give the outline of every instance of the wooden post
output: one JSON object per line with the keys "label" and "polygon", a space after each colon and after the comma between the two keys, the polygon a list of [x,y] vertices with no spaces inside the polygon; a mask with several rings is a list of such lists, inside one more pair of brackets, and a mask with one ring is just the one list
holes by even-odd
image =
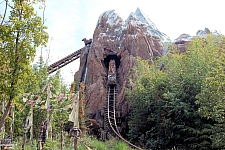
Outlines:
{"label": "wooden post", "polygon": [[43,130],[41,125],[39,136],[38,139],[38,150],[42,150],[43,145],[42,140],[42,138]]}
{"label": "wooden post", "polygon": [[76,127],[73,128],[69,130],[71,131],[69,132],[70,136],[74,138],[74,150],[78,150],[78,139],[81,135],[82,134],[81,130]]}
{"label": "wooden post", "polygon": [[24,131],[23,135],[23,139],[22,150],[26,149],[25,148],[26,138],[26,132]]}
{"label": "wooden post", "polygon": [[74,130],[74,150],[78,150],[78,146],[77,141],[78,141],[77,136],[77,130]]}
{"label": "wooden post", "polygon": [[38,143],[38,150],[42,150],[42,144],[39,140]]}
{"label": "wooden post", "polygon": [[61,122],[61,133],[60,137],[61,135],[60,141],[61,145],[60,146],[60,150],[63,150],[63,143],[64,141],[63,136],[63,132],[64,122]]}
{"label": "wooden post", "polygon": [[46,141],[47,135],[47,129],[48,121],[46,120],[42,122],[40,129],[38,141],[38,150],[42,150],[43,146]]}
{"label": "wooden post", "polygon": [[53,115],[51,111],[49,121],[49,128],[50,132],[49,130],[50,134],[50,137],[49,137],[52,141],[52,135],[53,137],[52,132],[52,127]]}
{"label": "wooden post", "polygon": [[23,138],[22,150],[26,149],[25,148],[26,140],[26,133],[30,123],[28,118],[24,118],[22,123],[23,131],[24,129]]}
{"label": "wooden post", "polygon": [[32,145],[33,143],[33,106],[31,103],[31,111],[30,124],[31,128],[30,129],[30,141]]}

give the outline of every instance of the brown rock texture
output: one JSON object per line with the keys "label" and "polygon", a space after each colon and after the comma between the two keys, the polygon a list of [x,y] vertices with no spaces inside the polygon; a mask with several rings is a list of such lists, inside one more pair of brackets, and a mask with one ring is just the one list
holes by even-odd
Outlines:
{"label": "brown rock texture", "polygon": [[191,36],[188,34],[181,34],[176,40],[175,38],[174,44],[176,45],[180,52],[181,53],[185,52],[189,44],[194,37],[200,37],[204,38],[208,35],[206,34],[210,34],[211,33],[209,29],[207,28],[203,29],[205,30],[199,30],[197,31],[195,36]]}
{"label": "brown rock texture", "polygon": [[182,34],[176,39],[175,40],[174,44],[176,45],[180,52],[181,53],[185,52],[189,44],[193,37],[188,34]]}
{"label": "brown rock texture", "polygon": [[[107,79],[108,67],[106,62],[107,58],[113,56],[113,58],[117,57],[117,83],[118,81],[117,87],[118,91],[117,100],[117,109],[122,112],[122,116],[127,116],[129,107],[128,104],[128,100],[125,96],[125,88],[129,87],[128,80],[129,74],[130,76],[131,69],[135,64],[135,60],[137,56],[141,57],[143,59],[152,61],[154,57],[161,56],[163,53],[163,44],[158,36],[151,36],[145,24],[139,23],[135,19],[129,20],[129,19],[124,22],[122,18],[118,16],[114,10],[110,10],[105,12],[100,16],[98,21],[93,35],[93,39],[87,60],[86,92],[85,102],[86,108],[86,114],[97,120],[99,119],[99,113],[105,106],[106,96],[107,90],[106,92]],[[85,55],[86,49],[84,46],[80,59],[80,67],[79,71],[75,75],[79,82],[82,72],[85,62]]]}

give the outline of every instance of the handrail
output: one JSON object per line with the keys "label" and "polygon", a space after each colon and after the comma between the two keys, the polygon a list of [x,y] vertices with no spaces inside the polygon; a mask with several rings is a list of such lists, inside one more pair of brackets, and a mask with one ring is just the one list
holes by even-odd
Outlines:
{"label": "handrail", "polygon": [[67,56],[54,63],[49,66],[48,66],[47,70],[48,68],[48,73],[50,74],[61,68],[77,59],[80,58],[81,52],[82,49],[80,49]]}

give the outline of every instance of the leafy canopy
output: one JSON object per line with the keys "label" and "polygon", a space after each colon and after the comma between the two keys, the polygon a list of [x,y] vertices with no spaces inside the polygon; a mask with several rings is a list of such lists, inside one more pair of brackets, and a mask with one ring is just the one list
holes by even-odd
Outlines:
{"label": "leafy canopy", "polygon": [[194,38],[189,45],[188,49],[185,53],[179,54],[176,47],[170,47],[169,52],[167,55],[155,61],[154,65],[150,65],[145,61],[137,58],[137,64],[133,69],[133,73],[130,77],[130,83],[132,86],[132,90],[127,88],[127,94],[129,99],[129,103],[131,107],[131,113],[129,122],[130,126],[129,136],[131,140],[138,141],[147,148],[154,149],[176,148],[195,149],[203,149],[224,148],[223,136],[225,132],[222,124],[224,124],[224,77],[224,51],[225,47],[224,42],[224,37],[219,35],[219,36],[210,35],[206,38]]}

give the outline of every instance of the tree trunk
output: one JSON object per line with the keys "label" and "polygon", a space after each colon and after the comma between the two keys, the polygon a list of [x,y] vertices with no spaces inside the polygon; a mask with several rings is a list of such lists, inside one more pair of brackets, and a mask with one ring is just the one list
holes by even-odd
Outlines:
{"label": "tree trunk", "polygon": [[12,102],[9,102],[7,105],[6,109],[4,111],[2,118],[0,120],[0,128],[2,131],[2,128],[4,125],[6,118],[8,115],[10,111],[12,106]]}

